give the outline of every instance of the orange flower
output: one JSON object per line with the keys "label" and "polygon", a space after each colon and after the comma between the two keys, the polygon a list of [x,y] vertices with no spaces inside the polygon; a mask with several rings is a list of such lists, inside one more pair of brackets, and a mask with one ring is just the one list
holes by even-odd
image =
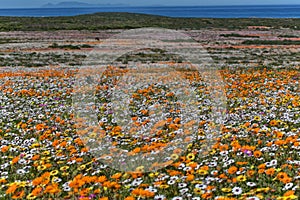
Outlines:
{"label": "orange flower", "polygon": [[132,193],[132,195],[145,198],[153,197],[154,196],[154,192],[150,192],[150,191],[137,188],[138,189],[134,189],[131,193]]}
{"label": "orange flower", "polygon": [[40,155],[36,154],[38,155],[34,155],[32,158],[33,161],[35,161],[39,159],[40,157]]}
{"label": "orange flower", "polygon": [[225,174],[221,174],[220,173],[219,178],[223,179],[227,179],[228,178]]}
{"label": "orange flower", "polygon": [[186,180],[189,181],[193,181],[195,177],[194,175],[190,174],[188,175],[187,176]]}
{"label": "orange flower", "polygon": [[286,173],[284,172],[279,172],[276,177],[282,182],[285,183],[287,183],[290,179]]}
{"label": "orange flower", "polygon": [[38,188],[34,188],[31,193],[35,196],[36,196],[40,195],[42,190],[43,190],[42,187],[36,187]]}
{"label": "orange flower", "polygon": [[259,169],[258,172],[260,174],[264,173],[265,171],[265,169]]}
{"label": "orange flower", "polygon": [[36,186],[42,183],[43,179],[42,177],[38,177],[36,178],[32,181],[32,185],[35,186]]}
{"label": "orange flower", "polygon": [[97,199],[99,200],[109,200],[109,198],[107,197],[103,197],[101,198]]}
{"label": "orange flower", "polygon": [[19,156],[17,156],[12,159],[12,164],[14,164],[18,162],[19,160]]}
{"label": "orange flower", "polygon": [[268,169],[264,172],[268,175],[273,175],[275,173],[275,169],[274,168],[270,168]]}
{"label": "orange flower", "polygon": [[102,183],[103,183],[107,180],[106,176],[100,176],[97,181],[97,182]]}
{"label": "orange flower", "polygon": [[202,170],[207,170],[205,171],[209,170],[209,166],[205,165],[199,168]]}
{"label": "orange flower", "polygon": [[248,177],[252,177],[255,173],[255,170],[248,170],[246,173]]}
{"label": "orange flower", "polygon": [[43,124],[40,124],[36,125],[35,129],[36,127],[36,131],[37,129],[39,131],[45,128],[45,125]]}
{"label": "orange flower", "polygon": [[174,170],[167,170],[167,171],[170,176],[174,176],[181,175],[181,172]]}
{"label": "orange flower", "polygon": [[271,126],[277,126],[278,123],[277,120],[271,120],[270,123]]}
{"label": "orange flower", "polygon": [[121,173],[117,173],[112,176],[110,177],[113,179],[118,179],[123,175]]}
{"label": "orange flower", "polygon": [[261,163],[258,167],[258,169],[265,169],[266,165],[264,162],[262,165]]}
{"label": "orange flower", "polygon": [[253,156],[257,158],[261,157],[262,153],[261,151],[256,150],[257,151],[254,151],[253,155],[255,155]]}
{"label": "orange flower", "polygon": [[207,192],[203,194],[200,196],[204,199],[208,199],[212,198],[212,193],[211,192]]}
{"label": "orange flower", "polygon": [[233,174],[237,172],[238,168],[234,166],[231,166],[228,170],[229,175],[230,174]]}
{"label": "orange flower", "polygon": [[1,152],[4,153],[8,151],[9,149],[9,147],[8,146],[4,146],[1,148]]}
{"label": "orange flower", "polygon": [[283,196],[289,196],[294,195],[295,191],[291,190],[290,190],[286,192],[285,192]]}
{"label": "orange flower", "polygon": [[25,194],[24,190],[23,190],[19,192],[17,192],[14,196],[13,194],[12,199],[23,199],[24,194]]}
{"label": "orange flower", "polygon": [[123,200],[135,200],[135,198],[131,196],[127,197]]}
{"label": "orange flower", "polygon": [[223,145],[222,144],[219,148],[220,151],[227,151],[229,148],[227,144]]}
{"label": "orange flower", "polygon": [[10,186],[9,187],[6,191],[6,194],[12,194],[16,191],[17,187],[18,189],[17,184],[13,183],[15,184],[13,184]]}

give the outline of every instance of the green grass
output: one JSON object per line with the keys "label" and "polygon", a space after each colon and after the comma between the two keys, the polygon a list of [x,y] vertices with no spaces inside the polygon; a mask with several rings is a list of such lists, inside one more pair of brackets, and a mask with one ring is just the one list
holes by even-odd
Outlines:
{"label": "green grass", "polygon": [[0,31],[41,31],[64,30],[95,30],[118,29],[126,29],[148,27],[158,27],[176,29],[204,29],[213,28],[237,30],[240,29],[247,28],[247,26],[267,26],[275,28],[287,28],[300,30],[300,19],[281,19],[261,18],[257,19],[247,18],[231,18],[233,19],[227,18],[223,19],[219,18],[174,18],[159,16],[142,14],[122,13],[96,13],[96,14],[72,16],[66,17],[0,17]]}

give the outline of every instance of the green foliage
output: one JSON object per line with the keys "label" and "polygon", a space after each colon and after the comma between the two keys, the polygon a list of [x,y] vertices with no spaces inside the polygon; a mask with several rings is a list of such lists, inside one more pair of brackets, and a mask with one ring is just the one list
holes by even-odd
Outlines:
{"label": "green foliage", "polygon": [[186,29],[223,28],[235,30],[246,28],[249,26],[267,26],[275,28],[281,28],[300,29],[300,19],[288,18],[290,19],[279,19],[261,18],[257,19],[247,18],[224,18],[226,19],[218,18],[175,18],[152,15],[127,13],[96,13],[96,14],[61,17],[0,17],[0,31],[43,31],[66,30],[96,30],[119,29],[127,29],[147,27],[159,27],[175,29]]}
{"label": "green foliage", "polygon": [[242,44],[249,45],[300,45],[300,41],[286,40],[247,40],[243,42],[242,43]]}
{"label": "green foliage", "polygon": [[299,36],[293,35],[280,35],[277,37],[286,38],[299,38]]}
{"label": "green foliage", "polygon": [[79,45],[58,45],[57,43],[53,43],[53,44],[49,46],[49,48],[53,48],[66,49],[76,49],[87,48],[91,48],[93,47],[87,44]]}
{"label": "green foliage", "polygon": [[222,34],[219,36],[226,37],[242,37],[255,38],[259,38],[259,36],[249,35],[243,35],[235,33],[230,33],[232,34]]}

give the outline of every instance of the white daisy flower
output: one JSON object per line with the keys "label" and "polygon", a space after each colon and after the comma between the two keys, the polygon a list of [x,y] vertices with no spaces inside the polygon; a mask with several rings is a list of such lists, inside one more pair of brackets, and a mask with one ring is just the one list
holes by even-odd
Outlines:
{"label": "white daisy flower", "polygon": [[173,197],[172,200],[183,200],[183,198],[181,197],[176,196],[178,197]]}
{"label": "white daisy flower", "polygon": [[261,199],[255,196],[250,197],[246,198],[246,200],[259,200]]}
{"label": "white daisy flower", "polygon": [[184,194],[190,190],[188,188],[184,188],[178,191],[182,194]]}
{"label": "white daisy flower", "polygon": [[19,175],[25,174],[25,170],[21,169],[19,169],[16,171],[17,174],[21,174]]}
{"label": "white daisy flower", "polygon": [[284,186],[283,190],[288,190],[292,188],[294,184],[292,183],[288,183]]}
{"label": "white daisy flower", "polygon": [[232,190],[232,193],[235,195],[240,195],[242,192],[243,191],[242,188],[238,187],[234,187]]}
{"label": "white daisy flower", "polygon": [[187,186],[187,184],[185,183],[179,183],[178,186],[178,188],[183,188]]}
{"label": "white daisy flower", "polygon": [[163,195],[156,195],[155,197],[154,195],[154,200],[165,200],[167,198]]}
{"label": "white daisy flower", "polygon": [[172,185],[176,183],[176,181],[174,180],[170,180],[166,183],[169,185]]}

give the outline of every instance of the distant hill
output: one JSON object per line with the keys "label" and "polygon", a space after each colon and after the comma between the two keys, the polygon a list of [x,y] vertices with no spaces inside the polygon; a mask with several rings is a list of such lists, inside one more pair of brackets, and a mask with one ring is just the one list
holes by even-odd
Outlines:
{"label": "distant hill", "polygon": [[92,4],[81,2],[73,1],[75,2],[61,2],[56,4],[50,3],[48,3],[42,6],[42,8],[81,8],[98,7],[109,7],[126,6],[130,6],[127,4]]}

